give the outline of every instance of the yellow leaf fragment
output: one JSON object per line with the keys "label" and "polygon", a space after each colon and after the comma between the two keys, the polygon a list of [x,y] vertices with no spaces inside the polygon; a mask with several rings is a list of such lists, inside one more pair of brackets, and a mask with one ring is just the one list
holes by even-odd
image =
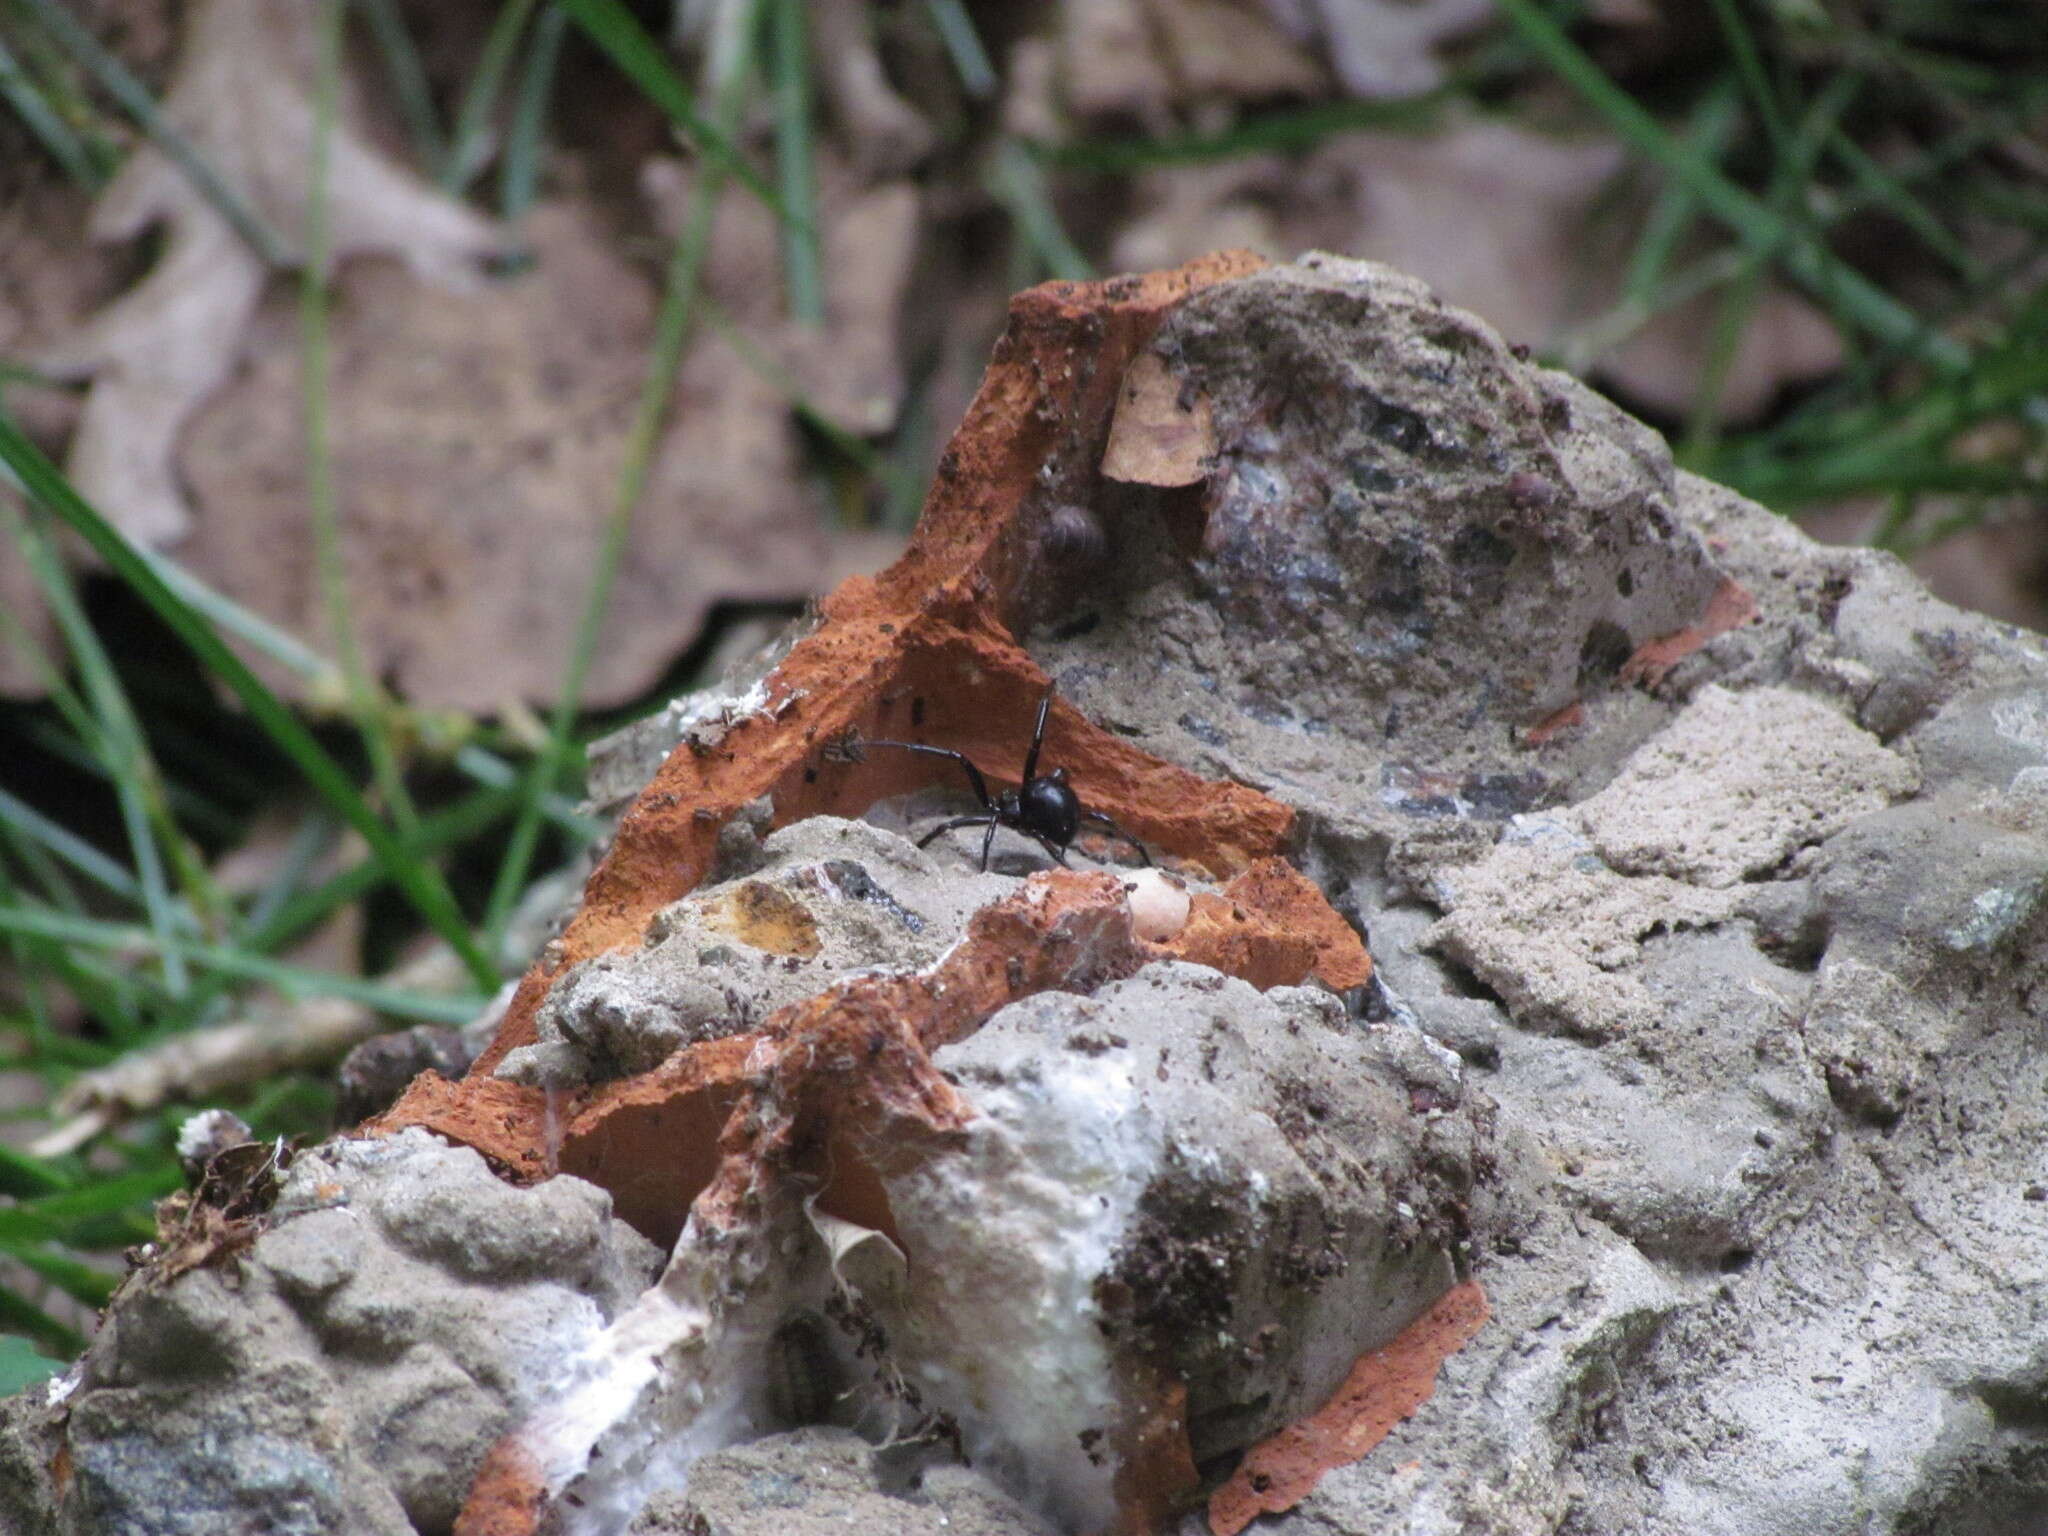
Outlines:
{"label": "yellow leaf fragment", "polygon": [[1176,378],[1161,358],[1145,351],[1128,368],[1119,395],[1101,467],[1102,475],[1114,480],[1165,487],[1189,486],[1204,479],[1217,448],[1212,408],[1208,398]]}

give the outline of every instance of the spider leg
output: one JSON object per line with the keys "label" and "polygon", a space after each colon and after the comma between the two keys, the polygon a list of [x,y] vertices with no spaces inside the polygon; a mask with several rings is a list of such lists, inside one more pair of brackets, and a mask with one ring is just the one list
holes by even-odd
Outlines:
{"label": "spider leg", "polygon": [[1055,861],[1063,867],[1071,868],[1066,855],[1067,850],[1059,846],[1043,835],[1030,833]]}
{"label": "spider leg", "polygon": [[988,815],[972,815],[953,818],[930,830],[918,839],[916,846],[923,848],[945,833],[958,828],[971,825],[979,826],[985,823],[993,827],[994,823]]}
{"label": "spider leg", "polygon": [[993,803],[984,778],[977,766],[964,754],[955,750],[915,743],[892,740],[869,740],[862,743],[863,748],[879,746],[898,748],[918,753],[951,759],[959,763],[967,775],[974,793],[985,810],[993,810]]}
{"label": "spider leg", "polygon": [[1113,819],[1105,814],[1090,810],[1083,810],[1080,814],[1083,819],[1104,826],[1113,838],[1123,841],[1138,852],[1144,865],[1150,868],[1152,861],[1144,844],[1118,826]]}
{"label": "spider leg", "polygon": [[980,868],[983,873],[987,872],[995,833],[1001,822],[1000,817],[991,814],[982,847]]}
{"label": "spider leg", "polygon": [[1045,733],[1050,705],[1057,687],[1056,682],[1049,685],[1043,697],[1037,714],[1033,737],[1023,767],[1022,783],[1027,785],[1035,778],[1036,767]]}

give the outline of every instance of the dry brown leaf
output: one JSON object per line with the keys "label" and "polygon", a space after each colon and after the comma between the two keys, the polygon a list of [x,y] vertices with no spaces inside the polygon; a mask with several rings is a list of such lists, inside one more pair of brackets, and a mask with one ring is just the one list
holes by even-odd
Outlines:
{"label": "dry brown leaf", "polygon": [[[1994,515],[1914,554],[1909,562],[1916,576],[1944,601],[2039,631],[2048,631],[2048,552],[2043,551],[2038,514],[2024,509],[2009,517]],[[1891,509],[1888,499],[1866,498],[1800,513],[1799,524],[1809,536],[1830,543],[1860,545],[1868,543]],[[1922,517],[1930,516],[1932,509],[1923,507]]]}
{"label": "dry brown leaf", "polygon": [[[781,235],[773,212],[745,190],[728,188],[718,203],[704,286],[753,347],[767,354],[792,376],[808,406],[843,430],[862,436],[880,435],[893,428],[906,385],[899,341],[910,291],[920,211],[917,192],[906,180],[870,186],[856,167],[828,146],[820,146],[817,171],[826,321],[815,328],[788,319],[784,287],[763,276],[781,271]],[[692,173],[681,162],[661,160],[643,168],[642,186],[666,232],[680,231],[691,201]]]}
{"label": "dry brown leaf", "polygon": [[1183,98],[1258,101],[1281,97],[1306,97],[1327,94],[1331,85],[1327,74],[1307,48],[1287,35],[1258,7],[1227,0],[1146,0],[1157,40]]}
{"label": "dry brown leaf", "polygon": [[1156,50],[1142,0],[1062,0],[1057,27],[1059,58],[1056,72],[1066,110],[1084,121],[1106,118],[1131,118],[1158,132],[1170,128],[1175,89],[1166,65]]}
{"label": "dry brown leaf", "polygon": [[[1159,132],[1171,128],[1176,112],[1215,102],[1252,102],[1327,94],[1332,82],[1303,39],[1290,36],[1256,5],[1237,0],[1064,0],[1056,23],[1057,64],[1051,75],[1067,112],[1084,122],[1132,118]],[[1017,121],[1048,120],[1045,111],[1012,110]],[[1018,101],[1019,84],[1013,77],[1012,100]]]}
{"label": "dry brown leaf", "polygon": [[1143,352],[1128,367],[1120,389],[1100,470],[1107,479],[1163,487],[1192,485],[1203,479],[1218,448],[1211,405],[1207,397],[1181,383],[1155,353]]}
{"label": "dry brown leaf", "polygon": [[811,0],[808,13],[822,91],[865,178],[882,179],[903,175],[928,156],[936,143],[936,133],[923,115],[891,87],[871,33],[872,8],[863,0]]}
{"label": "dry brown leaf", "polygon": [[[1138,189],[1142,214],[1117,237],[1111,260],[1121,269],[1165,266],[1218,246],[1244,246],[1276,256],[1316,247],[1379,260],[1419,275],[1448,300],[1480,314],[1511,340],[1544,346],[1559,341],[1617,301],[1622,262],[1600,242],[1593,215],[1625,159],[1613,141],[1568,142],[1503,123],[1480,121],[1427,137],[1363,133],[1339,137],[1299,163],[1255,158],[1227,165],[1151,172]],[[1767,289],[1724,378],[1720,405],[1728,420],[1749,420],[1764,409],[1780,386],[1831,372],[1841,361],[1833,327],[1799,295],[1778,287]],[[1581,360],[1584,369],[1619,389],[1637,407],[1680,417],[1690,408],[1712,339],[1712,294],[1664,315],[1622,343]]]}
{"label": "dry brown leaf", "polygon": [[[551,203],[530,218],[533,270],[471,295],[426,291],[391,262],[357,262],[341,274],[334,317],[332,438],[343,542],[358,638],[368,668],[417,702],[486,711],[515,698],[552,698],[573,641],[645,367],[654,296],[648,275],[619,255],[592,209]],[[715,601],[802,598],[837,576],[843,553],[802,473],[801,444],[784,400],[707,327],[680,370],[670,429],[657,453],[601,631],[587,700],[612,703],[645,689],[693,637]],[[228,596],[297,634],[321,634],[324,620],[302,515],[304,458],[295,398],[299,331],[283,296],[261,310],[243,374],[202,412],[189,431],[183,463],[203,514],[181,557]]]}
{"label": "dry brown leaf", "polygon": [[1379,98],[1415,95],[1437,88],[1445,73],[1434,52],[1438,44],[1473,32],[1493,18],[1491,0],[1264,0],[1264,8],[1289,34],[1299,39],[1317,41],[1346,90],[1355,97]]}
{"label": "dry brown leaf", "polygon": [[[74,485],[132,539],[159,547],[181,538],[194,520],[178,480],[176,456],[181,430],[233,371],[268,276],[268,267],[176,165],[153,146],[137,149],[94,207],[90,230],[97,241],[129,241],[160,222],[170,230],[163,255],[142,282],[71,335],[41,350],[37,362],[53,375],[93,381],[65,465]],[[316,13],[309,7],[250,0],[205,0],[192,11],[175,78],[162,104],[165,116],[288,247],[295,245],[305,225],[307,178],[316,123],[309,88]],[[374,151],[344,126],[332,136],[328,210],[334,256],[378,252],[399,255],[422,276],[452,281],[503,244],[491,225]]]}

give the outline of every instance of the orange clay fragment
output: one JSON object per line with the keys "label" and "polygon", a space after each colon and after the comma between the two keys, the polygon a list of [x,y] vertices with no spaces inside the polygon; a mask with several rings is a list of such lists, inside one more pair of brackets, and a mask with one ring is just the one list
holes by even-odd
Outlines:
{"label": "orange clay fragment", "polygon": [[1697,623],[1643,644],[1624,662],[1617,676],[1623,685],[1639,683],[1651,688],[1657,686],[1673,667],[1713,639],[1747,622],[1757,612],[1754,596],[1731,577],[1725,577]]}
{"label": "orange clay fragment", "polygon": [[504,1436],[494,1443],[472,1483],[468,1496],[452,1527],[453,1536],[532,1536],[545,1496],[545,1484],[540,1472],[515,1436]]}
{"label": "orange clay fragment", "polygon": [[1521,739],[1521,745],[1526,748],[1540,747],[1569,730],[1577,729],[1585,724],[1588,713],[1582,701],[1574,700],[1527,729]]}
{"label": "orange clay fragment", "polygon": [[1361,1459],[1433,1394],[1440,1364],[1475,1336],[1490,1314],[1486,1298],[1476,1280],[1454,1287],[1384,1347],[1362,1356],[1332,1398],[1313,1415],[1273,1435],[1249,1451],[1229,1481],[1211,1495],[1207,1516],[1212,1536],[1235,1536],[1261,1514],[1286,1512],[1301,1502],[1327,1472]]}

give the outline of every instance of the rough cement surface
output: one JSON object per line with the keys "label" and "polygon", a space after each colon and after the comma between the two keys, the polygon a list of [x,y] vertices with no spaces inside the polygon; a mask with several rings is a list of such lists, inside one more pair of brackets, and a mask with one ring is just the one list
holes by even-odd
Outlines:
{"label": "rough cement surface", "polygon": [[814,818],[762,837],[742,822],[728,827],[721,876],[655,916],[639,949],[604,955],[575,968],[553,990],[538,1019],[538,1041],[508,1053],[497,1074],[513,1081],[563,1089],[647,1071],[687,1044],[749,1032],[783,1005],[814,995],[842,976],[873,969],[914,970],[929,964],[960,938],[972,911],[1012,889],[1014,881],[997,874],[962,876],[954,850],[939,846],[927,853],[888,831],[832,818]]}
{"label": "rough cement surface", "polygon": [[628,1527],[628,1536],[843,1536],[849,1532],[887,1533],[891,1536],[1054,1536],[1054,1528],[1032,1516],[988,1482],[963,1466],[942,1465],[891,1470],[886,1457],[850,1431],[816,1427],[776,1435],[709,1455],[695,1465],[687,1491],[656,1495]]}
{"label": "rough cement surface", "polygon": [[[1378,969],[1361,1019],[1286,991],[1247,1001],[1185,972],[1017,1004],[941,1057],[981,1121],[943,1147],[971,1179],[935,1177],[930,1144],[877,1163],[913,1264],[897,1271],[868,1238],[868,1288],[896,1309],[891,1358],[941,1367],[935,1390],[963,1403],[964,1330],[987,1334],[993,1369],[976,1463],[1035,1513],[977,1503],[989,1531],[1082,1527],[1045,1478],[1088,1479],[1031,1432],[1000,1384],[1038,1341],[1100,1366],[1106,1324],[1143,1330],[1147,1316],[1081,1278],[1146,1262],[1144,1190],[1184,1147],[1150,1305],[1219,1463],[1257,1416],[1230,1423],[1256,1383],[1308,1400],[1332,1344],[1254,1361],[1224,1342],[1262,1305],[1310,1339],[1333,1336],[1322,1307],[1416,1222],[1416,1264],[1467,1255],[1494,1319],[1443,1366],[1435,1395],[1367,1456],[1255,1530],[1291,1535],[2040,1536],[2048,1527],[2048,666],[2039,638],[1943,606],[1885,555],[1821,547],[1732,493],[1675,470],[1657,438],[1563,377],[1518,363],[1487,328],[1384,269],[1323,258],[1201,292],[1171,317],[1152,350],[1213,407],[1219,446],[1205,486],[1096,488],[1109,552],[1028,641],[1073,704],[1124,739],[1199,772],[1259,785],[1305,813],[1304,866],[1368,932]],[[198,1511],[255,1510],[283,1530],[436,1528],[452,1479],[385,1469],[461,1464],[463,1416],[388,1406],[472,1401],[502,1424],[528,1367],[612,1306],[602,1244],[528,1242],[527,1194],[435,1204],[436,1220],[467,1223],[489,1276],[424,1231],[349,1259],[348,1238],[255,1250],[236,1295],[210,1270],[121,1301],[65,1406],[18,1398],[0,1414],[0,1497],[28,1530],[95,1528],[81,1511],[122,1510],[132,1530],[204,1530]],[[877,905],[804,883],[835,854],[794,827],[756,850],[737,832],[725,876],[669,912],[632,967],[581,971],[556,1000],[556,1080],[631,1069],[698,984],[717,991],[735,967],[701,957],[738,884],[805,898],[819,947],[750,967],[760,979],[920,961],[926,942]],[[848,1442],[785,1437],[792,1418],[843,1419],[883,1439],[886,1370],[837,1326],[813,1336],[835,1389],[794,1413],[764,1389],[710,1441],[689,1487],[649,1481],[613,1527],[785,1531],[791,1454],[805,1461],[804,1517],[900,1497]],[[852,858],[905,910],[938,919],[985,898],[938,845],[924,869],[878,840]],[[1342,1271],[1290,1284],[1271,1245],[1233,1245],[1231,1223],[1343,1209]],[[743,1282],[768,1299],[823,1308],[832,1267],[807,1240],[749,1251]],[[746,1335],[677,1352],[728,1373],[752,1371],[790,1314],[769,1307]],[[1630,660],[1691,626],[1731,580],[1755,601],[1753,621]],[[725,1270],[670,1267],[673,1294],[711,1297]],[[76,1470],[58,1515],[49,1448],[67,1433]],[[490,1344],[463,1328],[463,1297],[493,1295]],[[347,1304],[374,1250],[384,1306]],[[337,1417],[401,1436],[378,1461]],[[684,1027],[715,1034],[734,1010],[721,994]],[[772,893],[730,919],[775,932]],[[832,902],[872,931],[814,920]],[[1205,1296],[1220,1328],[1187,1326]]]}
{"label": "rough cement surface", "polygon": [[[1476,1067],[1473,1084],[1497,1100],[1503,1182],[1477,1210],[1493,1324],[1445,1366],[1437,1396],[1364,1463],[1333,1475],[1274,1532],[1848,1533],[2048,1531],[2048,1095],[2048,917],[2048,660],[2037,637],[1940,605],[1887,555],[1821,547],[1729,491],[1673,469],[1662,446],[1566,380],[1505,364],[1487,333],[1380,271],[1326,259],[1201,297],[1174,315],[1156,348],[1215,401],[1222,441],[1205,534],[1190,558],[1162,498],[1135,502],[1111,557],[1141,574],[1084,602],[1094,624],[1050,624],[1038,642],[1069,696],[1141,745],[1259,785],[1310,813],[1308,868],[1367,928],[1379,973],[1377,1012],[1412,1018]],[[1748,590],[1757,617],[1698,645],[1647,688],[1623,682],[1623,657],[1689,622],[1709,569]],[[1583,718],[1538,744],[1526,729],[1575,692]],[[1241,307],[1259,281],[1287,314]],[[1393,411],[1428,390],[1420,428]],[[1655,562],[1617,550],[1669,540]]]}
{"label": "rough cement surface", "polygon": [[1224,1459],[1322,1404],[1359,1354],[1383,1344],[1450,1284],[1467,1202],[1490,1156],[1488,1106],[1465,1095],[1463,1063],[1406,1024],[1359,1025],[1328,992],[1281,987],[1264,994],[1203,967],[1167,961],[1085,998],[1049,992],[1004,1008],[970,1038],[937,1051],[935,1061],[979,1110],[958,1155],[882,1172],[918,1288],[872,1299],[872,1312],[930,1405],[949,1413],[973,1462],[1071,1530],[1105,1528],[1107,1467],[1090,1451],[1115,1429],[1115,1378],[1139,1362],[1185,1381],[1187,1432],[1196,1464]]}
{"label": "rough cement surface", "polygon": [[19,1498],[5,1527],[89,1536],[110,1532],[404,1533],[450,1529],[482,1456],[505,1425],[539,1399],[580,1345],[653,1278],[660,1259],[650,1244],[612,1217],[605,1192],[568,1177],[525,1191],[496,1179],[478,1155],[413,1131],[384,1142],[337,1141],[297,1158],[255,1241],[232,1257],[159,1284],[146,1274],[118,1295],[98,1336],[73,1373],[0,1430],[0,1469],[39,1464],[32,1447],[61,1423],[71,1465],[61,1515],[0,1474],[0,1495]]}
{"label": "rough cement surface", "polygon": [[1613,781],[1578,807],[1579,817],[1602,860],[1625,875],[1665,874],[1698,886],[1725,887],[1771,872],[1801,847],[1819,843],[1861,816],[1913,791],[1919,782],[1914,765],[1825,703],[1789,689],[1764,687],[1738,693],[1708,685],[1669,726],[1633,755]]}

